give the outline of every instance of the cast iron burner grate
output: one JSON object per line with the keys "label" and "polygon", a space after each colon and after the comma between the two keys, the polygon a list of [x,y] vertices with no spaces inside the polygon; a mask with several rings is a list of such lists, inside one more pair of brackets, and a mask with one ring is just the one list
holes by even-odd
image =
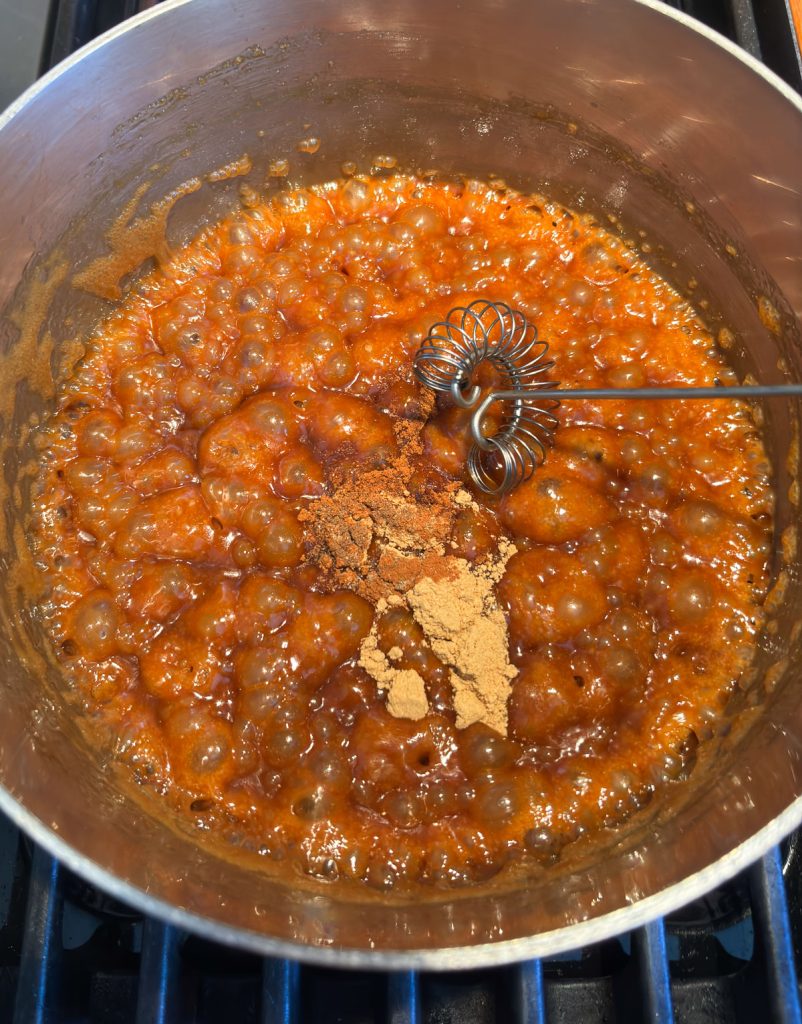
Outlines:
{"label": "cast iron burner grate", "polygon": [[[773,850],[749,871],[671,916],[622,937],[569,953],[508,967],[452,973],[334,971],[229,950],[136,913],[82,881],[0,818],[0,1020],[23,1024],[258,1024],[533,1024],[611,1024],[640,1021],[655,1024],[743,1024],[770,1019],[785,1024],[802,1024],[796,966],[802,953],[802,867],[797,837]],[[802,89],[802,57],[793,29],[789,0],[672,0],[673,5],[733,39],[798,89]],[[154,4],[152,0],[52,0],[41,65],[44,70],[125,17]]]}

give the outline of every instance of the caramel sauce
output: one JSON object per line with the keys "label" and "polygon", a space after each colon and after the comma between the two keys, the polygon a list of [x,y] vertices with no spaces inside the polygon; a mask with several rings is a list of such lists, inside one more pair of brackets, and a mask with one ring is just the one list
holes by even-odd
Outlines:
{"label": "caramel sauce", "polygon": [[[405,609],[377,609],[321,563],[311,510],[343,481],[378,473],[398,454],[399,421],[417,422],[422,448],[408,458],[406,490],[418,501],[464,484],[467,414],[444,403],[431,410],[411,375],[412,356],[432,323],[476,298],[491,296],[525,312],[552,347],[559,379],[567,386],[708,385],[734,377],[696,313],[641,260],[588,217],[499,185],[427,183],[394,174],[283,192],[269,202],[255,201],[161,261],[94,331],[80,365],[60,382],[54,413],[43,430],[44,455],[34,534],[47,590],[42,609],[56,653],[91,719],[115,733],[117,758],[199,832],[219,835],[320,878],[350,877],[380,889],[412,883],[447,885],[479,882],[520,861],[550,862],[576,837],[617,824],[690,769],[696,744],[712,735],[728,694],[750,660],[764,614],[773,502],[760,432],[746,404],[737,402],[569,402],[560,407],[556,447],[534,477],[499,503],[482,498],[454,511],[450,553],[478,564],[503,540],[517,547],[495,592],[509,628],[512,680],[506,737],[480,723],[458,730],[445,669]],[[417,672],[435,698],[420,721],[391,717],[384,693],[359,664],[359,648],[375,623],[377,642],[398,668]],[[115,298],[120,267],[113,255],[86,277],[94,289]]]}

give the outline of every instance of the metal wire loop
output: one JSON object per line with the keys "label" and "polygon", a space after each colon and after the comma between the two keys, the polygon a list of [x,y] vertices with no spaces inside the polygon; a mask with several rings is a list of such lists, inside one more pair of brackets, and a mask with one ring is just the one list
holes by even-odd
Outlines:
{"label": "metal wire loop", "polygon": [[[553,412],[560,403],[552,399],[537,399],[537,389],[557,387],[545,377],[554,364],[547,358],[549,345],[537,338],[537,331],[521,312],[501,302],[482,300],[451,310],[445,319],[433,325],[414,358],[414,373],[419,381],[437,392],[449,394],[456,404],[467,409],[478,406],[471,420],[473,445],[469,453],[467,468],[476,486],[485,493],[502,495],[529,477],[545,457],[547,448],[553,444],[557,420]],[[504,390],[489,391],[482,400],[482,389],[472,381],[477,367],[485,361],[493,365],[502,378]]]}

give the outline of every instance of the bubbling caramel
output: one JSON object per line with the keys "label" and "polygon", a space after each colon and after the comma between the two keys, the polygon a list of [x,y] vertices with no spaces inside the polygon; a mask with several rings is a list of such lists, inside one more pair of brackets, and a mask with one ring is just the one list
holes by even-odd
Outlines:
{"label": "bubbling caramel", "polygon": [[[746,403],[734,402],[573,401],[560,407],[556,446],[533,477],[501,501],[466,494],[467,413],[425,394],[411,376],[412,358],[430,324],[483,296],[520,308],[549,342],[565,386],[709,385],[735,377],[696,313],[636,255],[592,220],[547,200],[476,182],[423,181],[390,172],[281,193],[221,220],[145,276],[88,338],[82,361],[60,382],[54,412],[45,427],[34,540],[46,592],[40,607],[55,649],[89,719],[115,737],[116,758],[202,836],[221,836],[320,879],[351,878],[376,888],[480,883],[516,863],[549,863],[572,839],[620,823],[687,770],[687,753],[712,733],[729,693],[750,660],[763,615],[773,503],[761,435]],[[450,560],[473,579],[502,564],[482,595],[488,619],[503,627],[504,694],[492,721],[464,714],[453,675],[484,664],[437,632],[452,610],[436,566]],[[367,647],[414,685],[395,699],[364,666]]]}

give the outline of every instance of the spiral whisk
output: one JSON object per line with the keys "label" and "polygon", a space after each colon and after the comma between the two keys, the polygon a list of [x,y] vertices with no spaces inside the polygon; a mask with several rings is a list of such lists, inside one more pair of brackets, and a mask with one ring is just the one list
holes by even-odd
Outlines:
{"label": "spiral whisk", "polygon": [[[541,389],[557,387],[546,376],[554,364],[547,358],[549,345],[538,339],[535,327],[518,311],[503,303],[478,300],[468,306],[452,309],[446,319],[433,325],[415,357],[413,371],[420,382],[436,391],[449,394],[457,406],[470,409],[481,399],[481,388],[472,383],[473,374],[481,363],[490,362],[504,382],[505,390],[490,392],[480,404],[471,420],[473,444],[468,457],[468,469],[477,487],[488,493],[508,490],[529,477],[545,457],[547,448],[552,444],[558,422],[553,413],[559,402],[553,399],[543,399],[537,394]],[[491,405],[508,393],[513,396],[502,405],[502,419],[497,432],[485,435],[485,420]]]}
{"label": "spiral whisk", "polygon": [[[545,379],[555,362],[548,358],[549,345],[538,338],[536,329],[523,314],[504,303],[482,299],[451,310],[445,319],[433,325],[414,358],[414,374],[419,381],[435,391],[450,395],[455,404],[466,409],[476,408],[469,424],[473,441],[468,457],[468,471],[476,487],[488,494],[504,494],[528,478],[546,458],[548,448],[553,445],[558,422],[554,412],[564,399],[709,399],[787,395],[802,395],[802,384],[768,386],[560,389],[558,382]],[[477,368],[487,361],[502,380],[502,389],[489,391],[482,397],[482,388],[472,382]],[[500,402],[501,416],[496,430],[491,433],[487,425],[490,407]]]}

